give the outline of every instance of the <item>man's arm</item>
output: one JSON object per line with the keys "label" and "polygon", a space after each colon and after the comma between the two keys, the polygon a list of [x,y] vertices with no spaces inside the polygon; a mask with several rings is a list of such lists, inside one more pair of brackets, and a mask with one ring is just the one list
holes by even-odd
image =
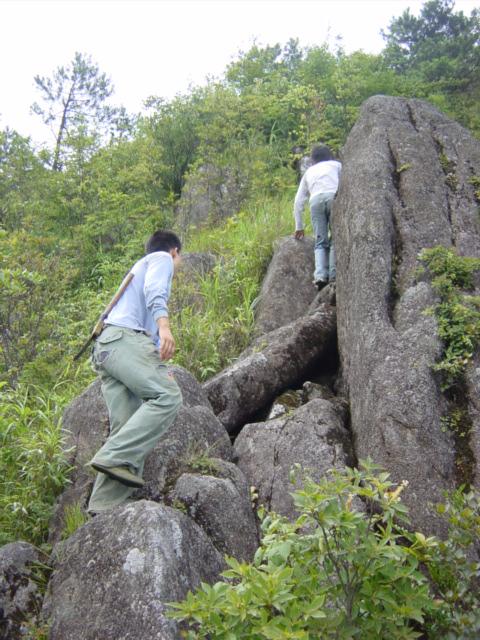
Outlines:
{"label": "man's arm", "polygon": [[168,360],[174,355],[175,349],[175,341],[171,332],[168,317],[161,317],[156,320],[159,331],[160,341],[160,348],[159,352],[161,360]]}
{"label": "man's arm", "polygon": [[170,329],[168,314],[168,300],[171,280],[173,275],[173,266],[172,257],[163,253],[161,253],[150,257],[145,278],[144,290],[146,305],[155,320],[159,331],[160,343],[159,355],[162,360],[167,360],[172,357],[175,350],[175,342]]}
{"label": "man's arm", "polygon": [[295,198],[294,205],[295,231],[295,239],[301,239],[304,237],[303,222],[303,210],[307,201],[309,193],[307,183],[304,175],[302,178]]}

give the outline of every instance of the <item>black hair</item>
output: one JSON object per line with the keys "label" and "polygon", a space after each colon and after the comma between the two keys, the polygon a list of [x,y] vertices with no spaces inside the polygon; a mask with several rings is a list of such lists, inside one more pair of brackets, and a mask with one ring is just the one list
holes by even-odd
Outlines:
{"label": "black hair", "polygon": [[152,234],[145,244],[145,252],[148,254],[159,251],[163,251],[168,252],[172,249],[177,249],[180,253],[181,247],[181,242],[177,235],[170,231],[158,230]]}
{"label": "black hair", "polygon": [[316,163],[324,161],[333,160],[333,156],[330,150],[327,146],[323,145],[315,145],[312,149],[311,154],[312,162]]}

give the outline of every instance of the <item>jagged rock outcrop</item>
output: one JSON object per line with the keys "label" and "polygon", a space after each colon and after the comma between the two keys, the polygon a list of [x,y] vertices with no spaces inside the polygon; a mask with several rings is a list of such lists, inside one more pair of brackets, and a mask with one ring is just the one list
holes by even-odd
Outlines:
{"label": "jagged rock outcrop", "polygon": [[336,287],[335,283],[330,283],[318,292],[316,294],[308,308],[308,313],[312,313],[322,304],[328,304],[332,306],[336,306]]}
{"label": "jagged rock outcrop", "polygon": [[187,513],[198,525],[202,527],[218,550],[241,561],[251,561],[259,544],[259,534],[256,519],[252,507],[249,487],[242,471],[235,465],[219,459],[211,459],[208,463],[211,468],[202,475],[191,473],[182,475],[178,480],[172,493],[171,498],[175,506],[183,505]]}
{"label": "jagged rock outcrop", "polygon": [[279,239],[276,244],[273,256],[262,284],[255,315],[255,335],[257,336],[270,332],[295,320],[305,314],[316,294],[316,289],[313,283],[314,259],[314,242],[312,238],[307,237],[302,240],[297,240],[292,236]]}
{"label": "jagged rock outcrop", "polygon": [[444,529],[429,503],[443,500],[443,491],[454,488],[456,481],[454,444],[451,434],[442,427],[441,419],[447,405],[431,367],[442,352],[434,318],[423,313],[435,301],[430,286],[418,280],[416,273],[418,255],[422,248],[440,244],[455,248],[462,255],[480,255],[480,222],[471,177],[480,174],[480,146],[467,131],[422,101],[376,96],[365,103],[343,151],[344,164],[340,190],[334,205],[334,234],[337,251],[337,290],[338,336],[343,377],[351,408],[351,422],[357,457],[362,458],[369,456],[392,472],[393,480],[408,480],[410,485],[403,498],[411,508],[413,526],[427,532],[443,533]]}
{"label": "jagged rock outcrop", "polygon": [[342,412],[348,412],[348,408],[345,401],[336,397],[331,389],[324,384],[315,383],[310,381],[305,381],[301,389],[289,389],[276,398],[273,402],[268,413],[266,420],[274,419],[291,412],[313,399],[321,399],[330,400],[338,404],[339,408]]}
{"label": "jagged rock outcrop", "polygon": [[34,578],[32,567],[35,563],[39,563],[44,559],[37,548],[27,542],[14,542],[0,548],[0,638],[7,640],[17,640],[26,638],[26,621],[35,622],[40,611],[42,599],[38,585]]}
{"label": "jagged rock outcrop", "polygon": [[234,459],[245,474],[248,480],[258,491],[259,502],[268,508],[291,519],[296,517],[293,500],[290,494],[294,489],[289,477],[293,464],[300,464],[312,478],[319,480],[328,470],[334,467],[341,468],[354,463],[351,444],[351,436],[345,426],[346,412],[334,402],[318,398],[311,401],[287,415],[266,422],[247,424],[236,439],[234,447]]}
{"label": "jagged rock outcrop", "polygon": [[183,253],[182,251],[180,264],[178,268],[178,274],[185,274],[192,278],[204,277],[212,271],[216,263],[216,259],[215,255],[211,253],[199,252],[193,253],[195,252]]}
{"label": "jagged rock outcrop", "polygon": [[181,229],[202,224],[209,220],[218,220],[237,213],[242,205],[248,193],[249,181],[247,174],[238,168],[215,166],[211,164],[204,164],[188,175],[177,208],[177,221]]}
{"label": "jagged rock outcrop", "polygon": [[134,496],[158,501],[162,501],[166,493],[176,481],[181,474],[194,468],[198,459],[207,456],[230,460],[232,455],[232,446],[226,430],[210,408],[203,406],[183,406],[180,410],[171,428],[160,440],[154,449],[146,459],[143,476],[145,480],[145,485],[142,489],[135,492]]}
{"label": "jagged rock outcrop", "polygon": [[204,303],[204,298],[201,292],[200,284],[203,279],[212,272],[217,262],[216,256],[211,253],[183,253],[182,251],[180,264],[176,269],[175,277],[176,283],[170,303],[170,311],[174,314],[179,312],[186,307],[190,306],[198,310],[202,310]]}
{"label": "jagged rock outcrop", "polygon": [[179,640],[181,636],[178,624],[165,617],[166,603],[181,600],[202,581],[214,582],[225,566],[223,559],[205,533],[193,520],[177,510],[150,501],[139,501],[109,511],[99,515],[82,527],[66,541],[55,547],[52,560],[54,569],[44,603],[43,618],[50,623],[50,640],[71,640],[75,638],[86,640],[137,640],[141,638],[164,640]]}
{"label": "jagged rock outcrop", "polygon": [[[213,413],[206,394],[194,377],[184,368],[172,365],[171,370],[182,391],[184,405],[171,429],[163,436],[160,443],[147,459],[144,474],[147,484],[144,489],[146,497],[158,496],[168,480],[170,474],[175,474],[180,460],[187,459],[189,454],[208,448],[215,451],[215,455],[230,459],[230,441],[223,427]],[[57,504],[50,528],[50,542],[59,541],[63,527],[65,511],[69,505],[78,504],[85,508],[93,485],[94,475],[84,466],[101,446],[108,434],[108,414],[101,391],[100,381],[97,379],[78,397],[65,410],[63,418],[63,429],[68,462],[72,467],[71,482],[60,497]]]}
{"label": "jagged rock outcrop", "polygon": [[324,305],[313,314],[299,319],[257,339],[249,349],[243,353],[235,363],[204,384],[204,386],[214,411],[229,433],[233,433],[270,402],[284,389],[300,384],[311,369],[324,360],[326,364],[331,357],[332,346],[335,347],[335,308]]}

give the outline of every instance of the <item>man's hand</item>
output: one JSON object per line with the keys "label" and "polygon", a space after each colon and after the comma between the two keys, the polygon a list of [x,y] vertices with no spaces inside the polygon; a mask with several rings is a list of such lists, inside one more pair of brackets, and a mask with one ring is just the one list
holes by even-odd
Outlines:
{"label": "man's hand", "polygon": [[304,230],[296,230],[294,235],[295,239],[300,240],[304,238]]}
{"label": "man's hand", "polygon": [[169,325],[168,318],[159,318],[157,322],[159,329],[160,344],[159,355],[162,360],[169,360],[173,355],[175,351],[175,341],[171,332]]}

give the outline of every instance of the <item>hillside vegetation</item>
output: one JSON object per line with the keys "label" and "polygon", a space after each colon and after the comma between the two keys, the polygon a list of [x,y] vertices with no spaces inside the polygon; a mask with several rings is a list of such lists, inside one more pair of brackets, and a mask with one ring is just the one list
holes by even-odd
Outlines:
{"label": "hillside vegetation", "polygon": [[[364,99],[378,93],[427,99],[479,135],[479,11],[465,17],[449,0],[426,2],[418,18],[407,12],[385,27],[385,50],[379,55],[329,49],[325,44],[306,49],[293,39],[284,45],[254,46],[227,67],[223,77],[167,101],[159,97],[148,98],[149,116],[135,117],[104,105],[112,85],[87,56],[78,54],[69,66],[58,70],[49,78],[36,78],[40,103],[34,109],[47,122],[55,124],[54,113],[64,109],[54,149],[35,149],[31,141],[8,129],[0,132],[0,380],[0,473],[4,481],[0,498],[0,544],[21,538],[43,543],[54,497],[62,489],[67,471],[60,452],[59,419],[64,405],[94,377],[86,359],[74,364],[72,358],[90,332],[92,325],[132,263],[142,254],[142,242],[155,228],[172,227],[182,234],[185,251],[209,251],[222,257],[221,266],[201,282],[202,311],[181,303],[187,298],[189,282],[179,282],[172,300],[173,326],[179,348],[175,360],[203,380],[229,363],[248,343],[255,299],[276,238],[292,231],[291,207],[297,179],[295,161],[317,140],[327,144],[339,153]],[[218,181],[229,178],[237,185],[227,213],[212,204],[209,219],[200,229],[181,220],[178,213],[184,186],[212,166],[218,170]],[[83,108],[80,94],[76,102],[56,101],[55,95],[73,95],[67,89],[75,84],[90,95],[90,110]],[[54,85],[63,90],[57,93],[48,90]]]}

